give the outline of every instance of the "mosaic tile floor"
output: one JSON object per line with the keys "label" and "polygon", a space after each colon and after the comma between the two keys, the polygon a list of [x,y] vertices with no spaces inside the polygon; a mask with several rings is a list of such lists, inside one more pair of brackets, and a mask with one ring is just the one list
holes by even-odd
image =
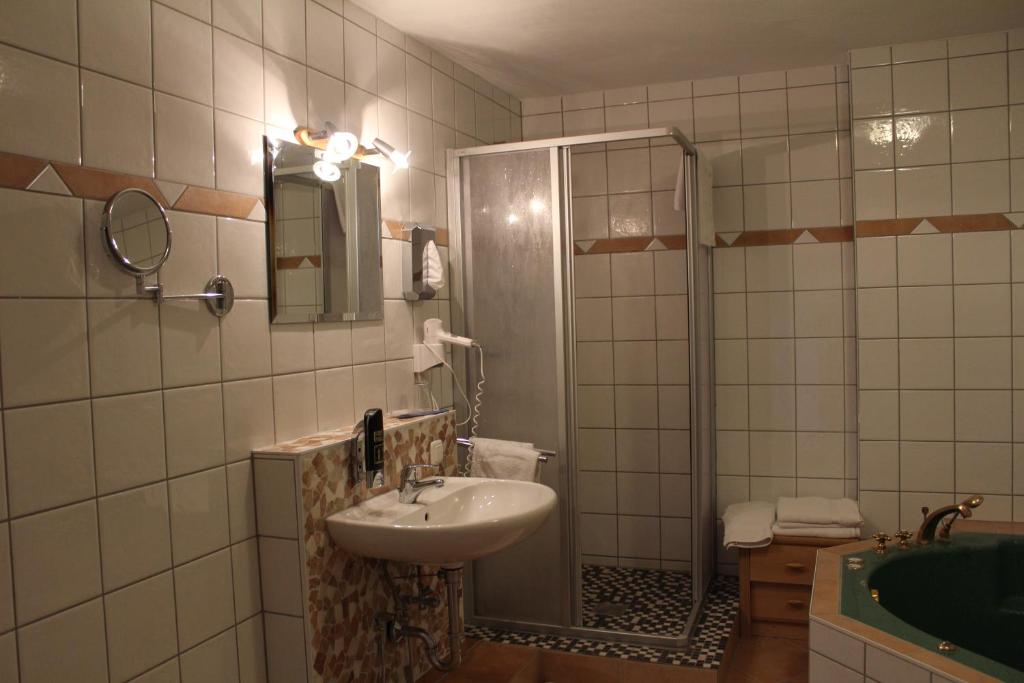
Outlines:
{"label": "mosaic tile floor", "polygon": [[592,565],[582,565],[582,613],[584,626],[609,630],[670,636],[682,636],[692,607],[692,579],[688,573],[664,570]]}
{"label": "mosaic tile floor", "polygon": [[695,630],[690,648],[682,651],[668,650],[650,646],[619,643],[597,640],[499,630],[471,625],[466,628],[466,635],[478,639],[566,652],[682,666],[715,669],[720,665],[727,643],[738,613],[739,590],[737,577],[718,576],[713,579]]}

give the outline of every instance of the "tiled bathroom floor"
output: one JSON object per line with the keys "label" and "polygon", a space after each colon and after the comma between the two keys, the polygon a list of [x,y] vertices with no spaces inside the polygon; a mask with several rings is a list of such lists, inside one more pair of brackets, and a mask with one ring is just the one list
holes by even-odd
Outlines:
{"label": "tiled bathroom floor", "polygon": [[735,577],[719,576],[713,580],[704,604],[693,638],[693,648],[683,651],[669,650],[643,645],[626,644],[617,642],[498,630],[473,626],[467,627],[467,635],[478,639],[514,645],[524,645],[545,650],[559,651],[574,654],[585,654],[630,661],[673,665],[683,667],[714,669],[720,665],[738,612],[738,583]]}
{"label": "tiled bathroom floor", "polygon": [[667,636],[683,635],[692,606],[692,580],[689,574],[675,571],[594,565],[582,565],[582,601],[583,625],[592,628]]}

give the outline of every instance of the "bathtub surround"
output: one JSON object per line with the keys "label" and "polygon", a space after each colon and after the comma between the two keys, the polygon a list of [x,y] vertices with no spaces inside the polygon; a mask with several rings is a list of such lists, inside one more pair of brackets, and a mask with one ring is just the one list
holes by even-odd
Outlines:
{"label": "bathtub surround", "polygon": [[[841,601],[843,582],[852,580],[844,558],[851,555],[863,555],[869,568],[876,556],[869,552],[874,545],[872,540],[857,544],[824,549],[818,555],[811,606],[809,683],[826,683],[830,681],[876,681],[880,683],[901,683],[908,681],[943,683],[958,681],[985,683],[1013,679],[1001,675],[998,679],[966,665],[955,656],[951,657],[934,650],[939,638],[923,637],[927,643],[923,647],[852,616],[845,599]],[[1023,530],[1020,524],[966,520],[957,523],[954,532],[1019,535]],[[907,580],[916,580],[918,572],[910,571]],[[907,624],[894,618],[898,623],[897,629],[903,629]],[[943,552],[939,547],[920,552]],[[890,547],[889,553],[905,552]]]}
{"label": "bathtub surround", "polygon": [[[407,661],[406,644],[386,643],[382,662],[379,647],[383,632],[373,619],[377,613],[395,613],[394,595],[381,574],[386,569],[404,594],[416,594],[418,584],[436,592],[444,605],[445,583],[435,576],[436,568],[387,563],[351,555],[338,548],[328,537],[325,518],[396,485],[403,465],[431,463],[430,446],[436,439],[444,444],[439,474],[456,476],[454,413],[449,413],[401,422],[389,419],[385,427],[385,488],[370,493],[363,482],[350,480],[351,459],[359,456],[352,433],[345,430],[310,436],[254,451],[256,498],[270,680],[291,683],[370,679],[386,668],[389,680],[400,680],[400,673],[408,664],[418,677],[430,668],[419,641],[411,643],[412,662]],[[447,614],[445,608],[418,608],[412,604],[410,624],[426,628],[442,647],[441,656],[447,648]]]}
{"label": "bathtub surround", "polygon": [[[444,148],[519,139],[519,102],[350,3],[285,0],[200,2],[54,2],[49,13],[26,1],[5,7],[0,62],[11,86],[0,99],[0,391],[0,680],[7,682],[169,680],[265,681],[263,619],[250,449],[349,424],[367,407],[402,408],[422,402],[410,371],[415,320],[449,316],[447,295],[414,306],[401,299],[403,243],[384,233],[385,321],[270,326],[267,305],[261,143],[264,133],[290,139],[295,125],[321,126],[326,119],[364,136],[379,135],[413,151],[410,170],[383,174],[382,217],[446,226]],[[212,271],[226,274],[236,286],[236,307],[219,322],[198,301],[162,304],[135,299],[134,282],[110,263],[99,237],[103,200],[129,184],[147,188],[168,206],[175,247],[160,277],[169,294],[195,292]],[[450,403],[450,381],[436,370],[431,377],[439,402]]]}
{"label": "bathtub surround", "polygon": [[[856,431],[851,170],[846,66],[827,66],[524,100],[524,138],[534,138],[645,127],[677,126],[714,165],[715,277],[718,513],[730,503],[789,495],[856,496]],[[575,156],[605,161],[608,186],[624,182],[606,198],[574,200],[575,254],[611,254],[611,258],[668,259],[673,250],[678,214],[669,213],[678,158],[668,147],[651,146],[648,169],[629,157],[641,152],[610,149]],[[605,165],[575,163],[574,178],[582,170],[588,183],[601,178]],[[615,193],[645,191],[650,177],[650,201],[636,202],[637,195]],[[735,555],[722,556],[734,572]],[[644,274],[659,277],[657,263]],[[638,358],[622,356],[616,359],[637,363]]]}
{"label": "bathtub surround", "polygon": [[1021,391],[1021,306],[1024,302],[1024,236],[1019,232],[1024,206],[1024,157],[1024,140],[1018,122],[1024,123],[1024,32],[1015,31],[851,52],[853,137],[857,216],[857,275],[860,373],[860,502],[870,530],[914,529],[921,521],[920,507],[946,505],[977,492],[987,499],[975,514],[984,519],[1024,519],[1024,395]]}

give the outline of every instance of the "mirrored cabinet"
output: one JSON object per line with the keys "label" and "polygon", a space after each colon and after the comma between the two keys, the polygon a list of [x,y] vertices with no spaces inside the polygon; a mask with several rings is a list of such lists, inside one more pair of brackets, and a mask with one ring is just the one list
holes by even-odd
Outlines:
{"label": "mirrored cabinet", "polygon": [[271,323],[374,320],[383,318],[383,290],[381,261],[380,168],[355,157],[338,161],[321,149],[264,138],[268,249],[268,273]]}

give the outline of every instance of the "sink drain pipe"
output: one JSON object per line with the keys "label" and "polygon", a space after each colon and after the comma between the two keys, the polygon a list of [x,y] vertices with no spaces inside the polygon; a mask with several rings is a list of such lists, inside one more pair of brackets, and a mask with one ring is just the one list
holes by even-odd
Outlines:
{"label": "sink drain pipe", "polygon": [[[442,659],[438,653],[439,644],[432,635],[422,628],[400,623],[398,618],[391,622],[388,628],[388,636],[394,643],[406,637],[416,638],[424,644],[427,658],[434,668],[447,672],[457,669],[462,662],[462,644],[463,632],[461,628],[458,594],[462,567],[442,567],[438,572],[445,580],[447,596],[449,651],[448,659]],[[390,581],[386,565],[384,570]],[[400,616],[404,616],[404,610],[400,609]]]}

